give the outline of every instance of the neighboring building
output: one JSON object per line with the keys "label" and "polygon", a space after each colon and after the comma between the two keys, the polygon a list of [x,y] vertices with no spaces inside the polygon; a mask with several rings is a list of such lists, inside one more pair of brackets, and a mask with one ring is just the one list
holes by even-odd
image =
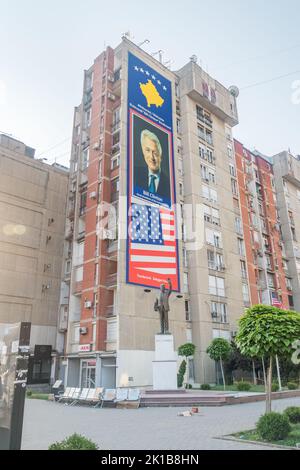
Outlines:
{"label": "neighboring building", "polygon": [[286,285],[288,292],[288,306],[295,309],[296,311],[300,311],[300,156],[295,157],[288,152],[282,152],[272,157],[273,163],[274,179],[276,191],[278,211],[280,221],[282,237],[284,242],[285,250],[284,268],[287,275],[286,280]]}
{"label": "neighboring building", "polygon": [[[35,150],[6,135],[0,134],[0,321],[2,325],[22,321],[31,322],[31,344],[28,383],[49,383],[51,374],[54,379],[57,353],[62,353],[62,341],[57,338],[57,315],[59,302],[63,249],[68,178],[68,170],[56,165],[50,166],[34,159]],[[52,362],[47,354],[52,351]],[[43,347],[35,350],[36,345]]]}
{"label": "neighboring building", "polygon": [[[126,283],[126,255],[128,242],[122,235],[126,234],[127,216],[127,102],[128,52],[147,66],[138,70],[149,75],[147,67],[151,68],[154,82],[156,73],[172,84],[173,121],[174,169],[178,204],[192,204],[194,210],[198,204],[201,210],[193,219],[200,232],[201,243],[197,247],[187,239],[186,233],[191,220],[187,219],[185,227],[177,226],[177,231],[182,234],[178,241],[180,292],[171,295],[170,329],[174,337],[176,350],[183,343],[192,341],[196,346],[195,360],[190,362],[190,377],[197,383],[215,381],[215,365],[207,356],[206,349],[213,338],[220,336],[230,339],[237,328],[237,321],[249,301],[247,276],[241,276],[241,267],[238,236],[236,232],[236,218],[239,213],[238,193],[231,128],[238,123],[235,95],[200,69],[194,55],[188,64],[177,72],[173,72],[125,38],[115,50],[109,47],[95,59],[94,63],[84,74],[83,96],[81,104],[75,108],[74,118],[65,253],[69,256],[65,263],[65,275],[62,285],[62,292],[70,292],[68,303],[61,301],[61,317],[67,315],[61,325],[61,331],[65,330],[65,355],[62,362],[61,376],[69,386],[152,386],[152,361],[154,357],[154,336],[159,330],[159,316],[152,308],[158,290]],[[118,212],[118,225],[108,216],[105,234],[98,235],[102,216],[100,209],[103,202],[112,203]],[[157,115],[164,100],[155,94]],[[177,273],[176,268],[165,268],[165,273]],[[152,105],[145,103],[141,112],[146,112]]]}
{"label": "neighboring building", "polygon": [[239,142],[235,140],[235,153],[240,200],[241,220],[237,223],[240,228],[239,241],[243,255],[241,259],[241,265],[244,269],[245,276],[249,279],[251,305],[260,303],[283,307],[287,309],[292,307],[291,278],[291,273],[286,251],[286,238],[282,231],[282,218],[279,208],[279,197],[273,172],[273,166],[271,160],[257,152],[250,152]]}

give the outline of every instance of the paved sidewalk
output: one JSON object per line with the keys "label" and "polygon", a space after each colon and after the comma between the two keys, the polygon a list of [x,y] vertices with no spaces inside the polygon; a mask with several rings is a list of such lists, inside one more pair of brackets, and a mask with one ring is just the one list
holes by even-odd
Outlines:
{"label": "paved sidewalk", "polygon": [[[136,410],[120,409],[96,409],[79,406],[72,407],[57,403],[27,398],[25,406],[22,449],[47,449],[50,444],[75,432],[80,433],[98,443],[100,449],[112,450],[165,449],[175,450],[186,449],[202,450],[215,449],[259,449],[266,450],[268,447],[215,439],[216,437],[253,428],[260,415],[264,412],[265,403],[261,402],[219,407],[200,407],[200,414],[189,417],[177,417],[178,412],[189,409],[176,407],[160,408],[141,408]],[[273,400],[273,411],[280,411],[291,405],[300,406],[300,398]]]}

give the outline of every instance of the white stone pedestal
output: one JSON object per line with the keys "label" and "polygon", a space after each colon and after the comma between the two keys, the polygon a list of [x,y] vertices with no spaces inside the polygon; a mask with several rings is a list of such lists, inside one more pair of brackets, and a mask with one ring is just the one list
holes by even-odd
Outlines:
{"label": "white stone pedestal", "polygon": [[174,340],[173,335],[155,335],[155,358],[153,362],[153,390],[177,390],[177,361],[176,356],[174,350]]}

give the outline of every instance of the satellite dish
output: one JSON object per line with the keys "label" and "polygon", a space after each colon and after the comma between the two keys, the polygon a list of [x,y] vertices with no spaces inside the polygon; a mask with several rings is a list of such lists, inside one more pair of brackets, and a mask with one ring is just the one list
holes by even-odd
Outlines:
{"label": "satellite dish", "polygon": [[239,89],[238,87],[233,85],[234,86],[230,86],[229,89],[230,94],[236,98],[239,96]]}

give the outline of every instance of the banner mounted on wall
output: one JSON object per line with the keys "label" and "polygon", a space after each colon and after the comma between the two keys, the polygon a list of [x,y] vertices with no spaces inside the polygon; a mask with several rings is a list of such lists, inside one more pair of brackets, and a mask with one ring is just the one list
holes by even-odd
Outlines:
{"label": "banner mounted on wall", "polygon": [[170,278],[175,292],[180,290],[179,280],[178,243],[176,233],[176,216],[175,209],[176,199],[174,165],[173,140],[172,89],[171,81],[129,52],[128,57],[128,134],[127,153],[128,171],[127,190],[128,210],[127,269],[127,282],[148,287],[158,287]]}

